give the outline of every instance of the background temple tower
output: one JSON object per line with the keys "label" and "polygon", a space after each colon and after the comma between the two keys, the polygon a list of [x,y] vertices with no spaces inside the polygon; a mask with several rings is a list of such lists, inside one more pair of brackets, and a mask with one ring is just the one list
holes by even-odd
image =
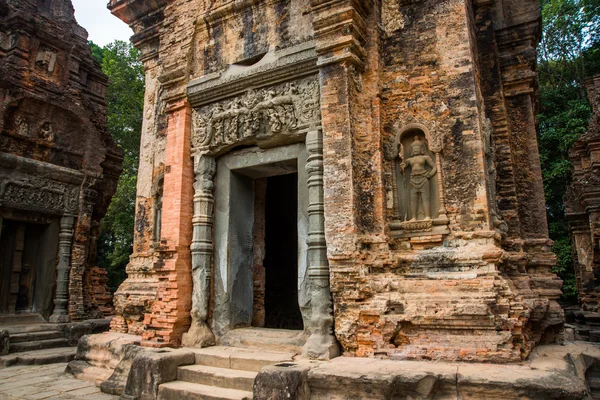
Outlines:
{"label": "background temple tower", "polygon": [[93,59],[87,40],[87,33],[75,20],[73,6],[69,0],[0,0],[0,314],[38,313],[52,322],[63,322],[103,316],[93,298],[94,266],[96,259],[96,242],[100,229],[100,223],[115,192],[121,169],[122,155],[107,129],[104,95],[107,80],[100,67]]}
{"label": "background temple tower", "polygon": [[598,193],[600,174],[598,161],[600,160],[600,75],[587,79],[586,84],[593,114],[589,125],[588,132],[575,143],[570,150],[569,155],[574,167],[573,180],[565,199],[570,232],[573,244],[576,280],[580,304],[584,311],[596,312],[600,310],[599,306],[600,294],[598,281],[600,272],[600,230],[600,200]]}

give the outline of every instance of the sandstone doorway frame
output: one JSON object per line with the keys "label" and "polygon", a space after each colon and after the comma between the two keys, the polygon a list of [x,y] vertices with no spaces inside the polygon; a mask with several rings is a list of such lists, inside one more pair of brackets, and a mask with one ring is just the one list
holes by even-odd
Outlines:
{"label": "sandstone doorway frame", "polygon": [[294,144],[265,150],[253,148],[227,154],[218,160],[215,179],[215,248],[212,313],[212,331],[218,336],[222,336],[231,329],[251,326],[253,313],[252,262],[253,257],[252,238],[254,227],[254,195],[253,180],[298,172],[297,223],[297,250],[298,280],[296,288],[298,292],[298,299],[305,327],[310,319],[310,301],[307,252],[308,222],[308,179],[306,169],[307,152],[303,144]]}

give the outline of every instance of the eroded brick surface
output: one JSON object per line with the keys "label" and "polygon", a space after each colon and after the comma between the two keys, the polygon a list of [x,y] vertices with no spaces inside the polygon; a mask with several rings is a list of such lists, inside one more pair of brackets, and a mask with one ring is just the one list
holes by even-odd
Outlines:
{"label": "eroded brick surface", "polygon": [[[111,3],[111,11],[135,29],[134,43],[142,50],[147,73],[146,119],[143,131],[134,256],[128,269],[129,277],[117,294],[117,315],[113,329],[142,333],[150,345],[177,344],[188,326],[192,286],[188,246],[191,242],[193,179],[189,156],[200,148],[194,139],[202,128],[187,118],[192,110],[210,119],[197,104],[198,94],[187,89],[218,78],[222,82],[262,59],[264,53],[304,45],[316,52],[314,70],[319,79],[320,125],[311,129],[322,129],[325,232],[336,336],[345,353],[360,356],[387,356],[411,359],[436,359],[515,363],[528,355],[536,343],[559,340],[564,316],[557,302],[562,282],[550,271],[555,259],[547,233],[540,166],[535,133],[535,49],[539,36],[540,11],[538,1],[344,1],[273,0],[269,1],[136,1]],[[401,167],[419,134],[437,171],[430,179],[432,221],[409,221],[407,199],[410,188]],[[163,178],[164,186],[160,243],[151,238],[156,214],[154,186]],[[267,142],[251,139],[242,144],[274,147],[299,141],[292,135]],[[206,151],[215,158],[234,149],[234,145]],[[225,309],[211,301],[209,314]],[[229,87],[228,100],[242,95]],[[258,90],[269,83],[254,82]]]}

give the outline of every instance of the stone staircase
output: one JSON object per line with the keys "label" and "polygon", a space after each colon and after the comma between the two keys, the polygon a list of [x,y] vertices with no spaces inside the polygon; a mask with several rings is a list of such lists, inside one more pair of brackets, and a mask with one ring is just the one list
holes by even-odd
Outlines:
{"label": "stone staircase", "polygon": [[108,328],[108,321],[104,322],[97,320],[92,324],[81,323],[65,324],[55,324],[47,323],[39,314],[4,316],[0,318],[0,331],[3,335],[8,336],[8,354],[0,357],[0,368],[16,365],[38,365],[63,362],[68,362],[74,359],[76,352],[75,344],[81,335]]}
{"label": "stone staircase", "polygon": [[182,366],[178,368],[176,381],[166,383],[159,385],[158,400],[244,400],[253,398],[253,384],[258,371],[265,366],[292,361],[296,353],[294,352],[275,351],[253,348],[243,348],[219,346],[202,349],[191,349],[195,354],[195,365]]}

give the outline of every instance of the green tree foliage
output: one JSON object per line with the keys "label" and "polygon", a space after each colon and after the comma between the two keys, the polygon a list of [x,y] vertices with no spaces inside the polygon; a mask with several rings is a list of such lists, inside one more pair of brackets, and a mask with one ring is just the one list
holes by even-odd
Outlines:
{"label": "green tree foliage", "polygon": [[116,41],[102,48],[90,42],[92,54],[101,63],[103,72],[108,76],[109,84],[106,92],[108,128],[116,142],[124,151],[123,172],[119,181],[116,193],[102,222],[98,246],[98,265],[107,269],[110,287],[113,292],[125,278],[125,268],[132,252],[137,174],[144,99],[144,74],[138,51],[131,44],[121,41]]}
{"label": "green tree foliage", "polygon": [[550,237],[555,241],[554,250],[558,257],[558,264],[554,270],[565,282],[563,288],[565,299],[575,302],[577,295],[573,265],[572,251],[565,214],[564,197],[571,175],[571,164],[568,157],[568,150],[581,135],[586,132],[590,114],[590,107],[585,89],[585,78],[600,71],[600,0],[542,0],[543,30],[543,38],[539,48],[538,70],[539,74],[541,102],[541,111],[538,116],[540,153],[543,173],[548,215]]}

